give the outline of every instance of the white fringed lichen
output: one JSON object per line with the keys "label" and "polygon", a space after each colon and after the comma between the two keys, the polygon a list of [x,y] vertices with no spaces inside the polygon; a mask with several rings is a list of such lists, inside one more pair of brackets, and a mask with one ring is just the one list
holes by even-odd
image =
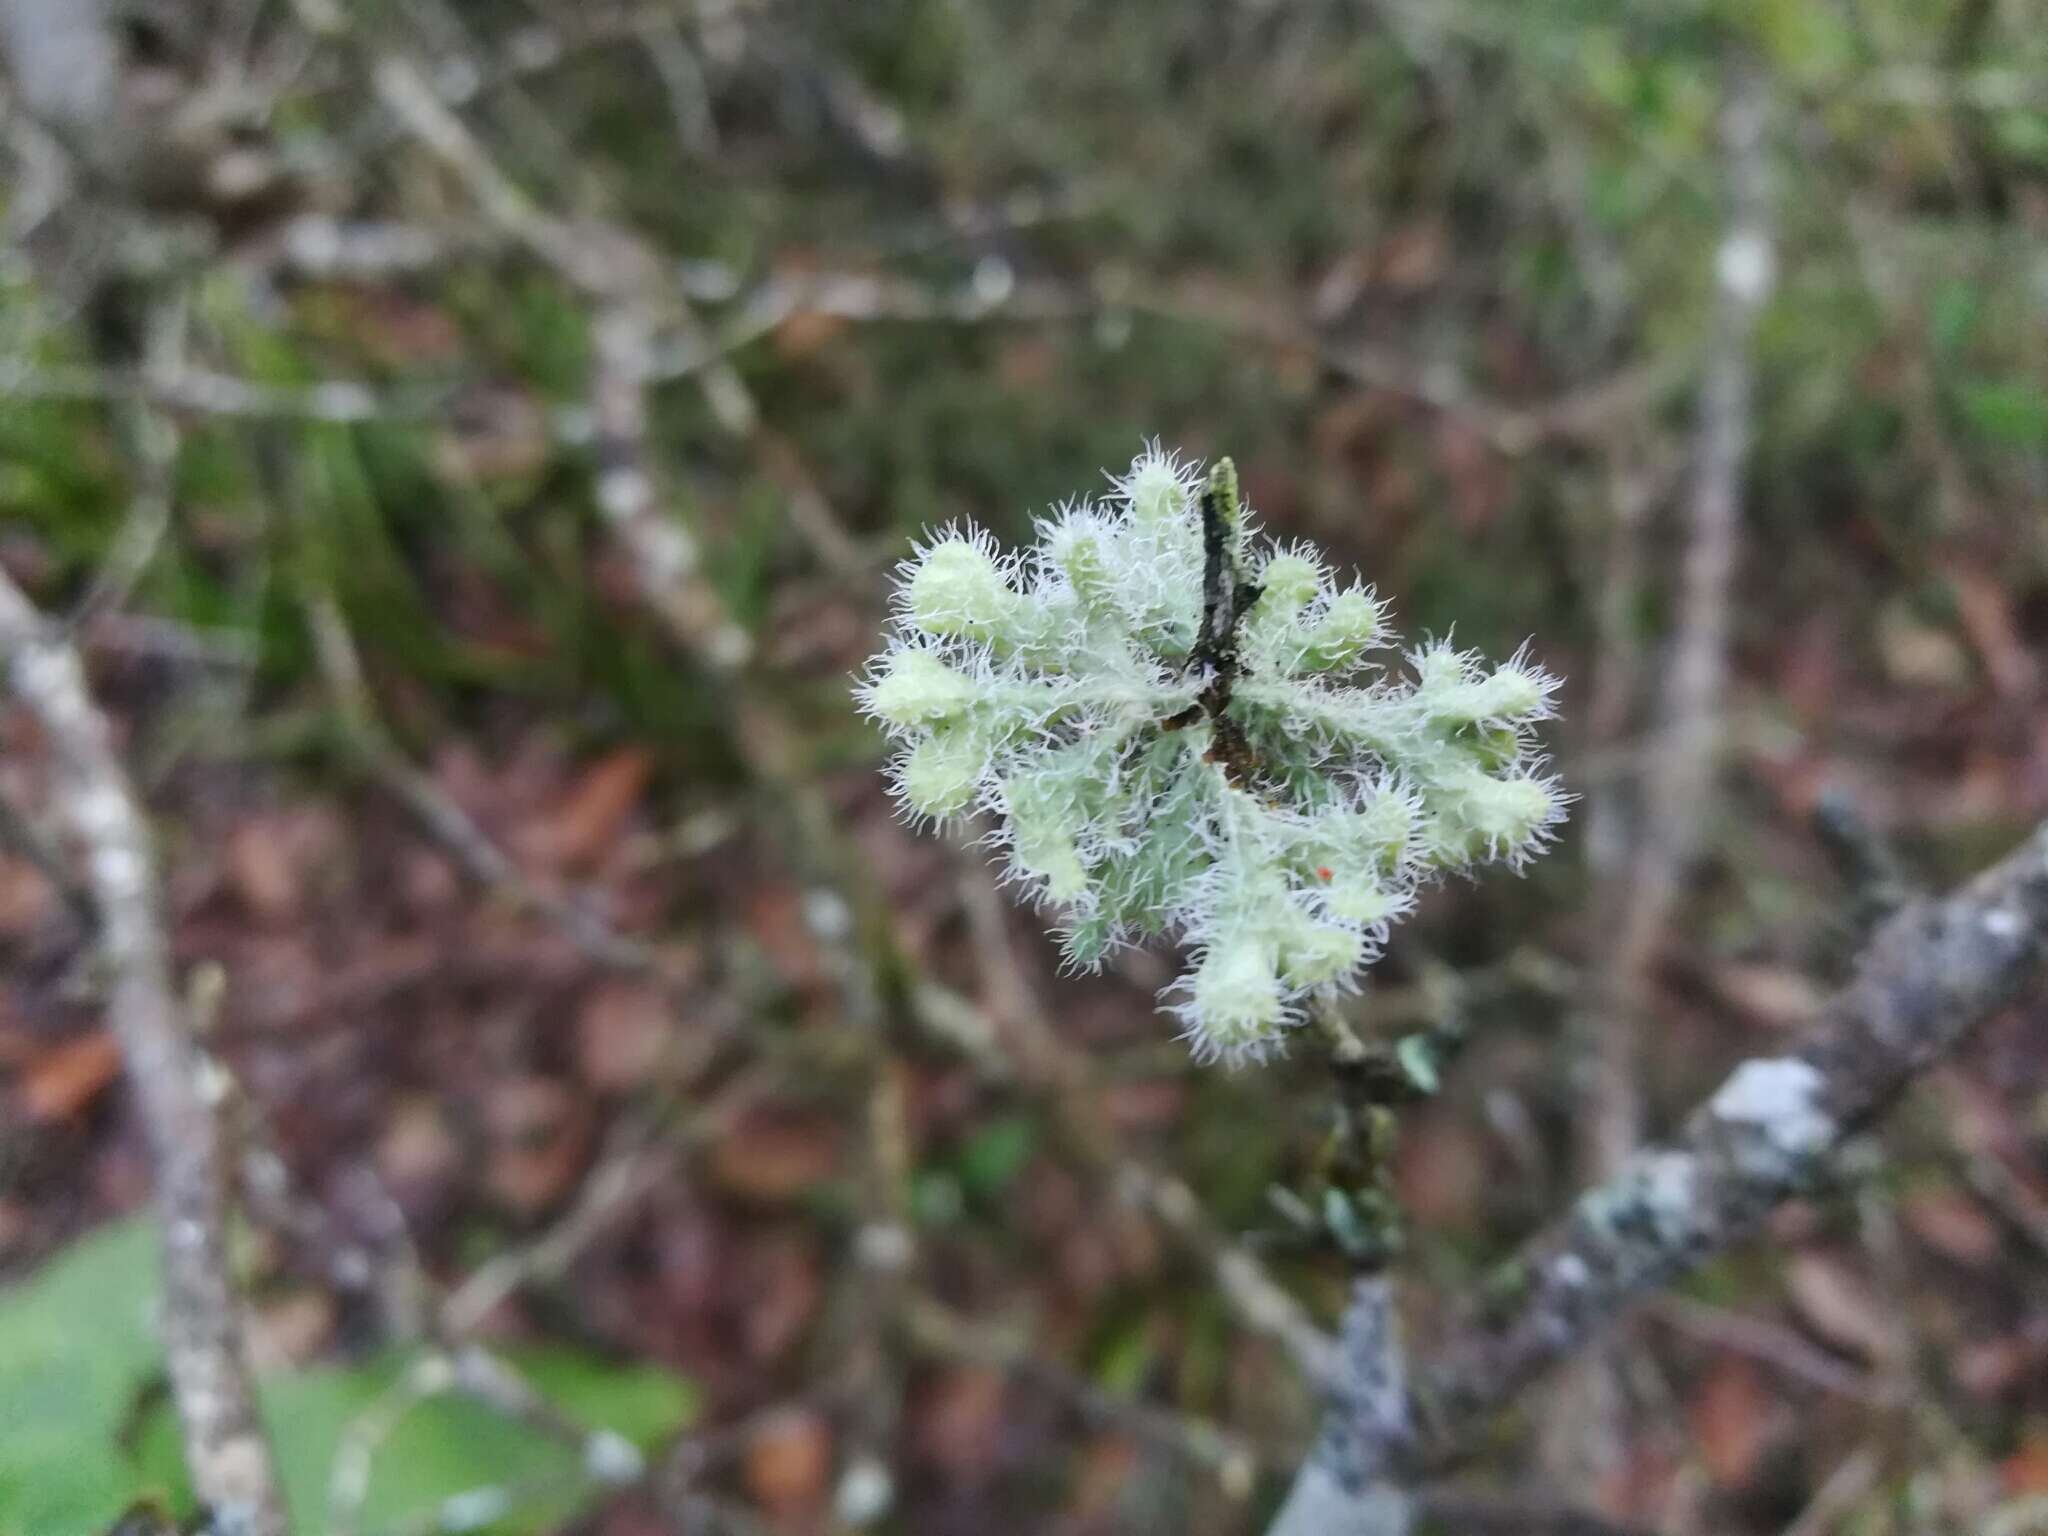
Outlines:
{"label": "white fringed lichen", "polygon": [[1091,969],[1117,944],[1145,934],[1178,937],[1192,949],[1191,968],[1168,992],[1196,1052],[1236,1061],[1268,1053],[1316,995],[1351,987],[1426,878],[1490,861],[1518,866],[1547,842],[1569,799],[1543,770],[1531,729],[1550,714],[1555,680],[1523,654],[1495,667],[1442,641],[1408,651],[1402,676],[1373,661],[1396,643],[1372,589],[1338,579],[1314,548],[1256,538],[1227,459],[1208,472],[1156,449],[1141,456],[1102,502],[1070,505],[1040,523],[1033,548],[1007,554],[979,530],[945,530],[902,565],[893,637],[857,691],[861,705],[898,744],[890,782],[906,813],[935,822],[985,814],[1012,877],[1053,913],[1070,962]]}

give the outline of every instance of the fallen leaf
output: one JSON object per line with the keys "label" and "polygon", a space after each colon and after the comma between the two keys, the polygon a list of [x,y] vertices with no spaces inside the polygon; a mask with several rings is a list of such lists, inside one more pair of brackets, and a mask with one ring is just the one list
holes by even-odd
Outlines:
{"label": "fallen leaf", "polygon": [[266,1372],[309,1365],[321,1355],[331,1340],[337,1319],[334,1299],[324,1290],[302,1288],[253,1309],[249,1344],[256,1369]]}
{"label": "fallen leaf", "polygon": [[601,1092],[626,1092],[645,1082],[653,1074],[671,1034],[672,1012],[660,988],[642,981],[618,980],[601,983],[588,994],[578,1012],[575,1026],[578,1073],[590,1087]]}
{"label": "fallen leaf", "polygon": [[1424,1106],[1403,1132],[1396,1157],[1396,1183],[1401,1206],[1419,1225],[1434,1230],[1469,1229],[1478,1223],[1490,1184],[1487,1154],[1471,1122],[1435,1106]]}
{"label": "fallen leaf", "polygon": [[1998,1226],[1972,1197],[1951,1187],[1941,1186],[1914,1191],[1903,1199],[1900,1212],[1909,1230],[1931,1250],[1956,1262],[1968,1265],[1985,1265],[1996,1258],[2002,1246]]}
{"label": "fallen leaf", "polygon": [[289,810],[250,816],[236,825],[226,839],[224,851],[225,873],[229,888],[248,914],[265,924],[282,925],[300,916],[323,863],[342,845],[345,833],[337,818],[322,805],[310,805]]}
{"label": "fallen leaf", "polygon": [[2028,1427],[2018,1449],[2000,1464],[2000,1476],[2007,1494],[2015,1498],[2048,1495],[2048,1423],[2037,1420]]}
{"label": "fallen leaf", "polygon": [[1745,1357],[1726,1353],[1715,1360],[1689,1405],[1688,1416],[1693,1438],[1715,1483],[1726,1489],[1741,1489],[1750,1483],[1768,1439],[1767,1421],[1772,1402],[1757,1364]]}
{"label": "fallen leaf", "polygon": [[652,754],[641,748],[628,747],[612,752],[583,770],[553,809],[521,838],[522,846],[543,862],[566,868],[588,867],[612,847],[638,804],[655,764]]}
{"label": "fallen leaf", "polygon": [[1964,631],[1980,657],[1996,691],[2005,698],[2022,698],[2031,692],[2038,675],[2038,664],[2022,635],[2007,590],[2009,577],[1956,561],[1947,569]]}
{"label": "fallen leaf", "polygon": [[845,317],[816,308],[794,310],[772,333],[771,343],[778,357],[785,362],[798,362],[827,346],[846,332],[850,323]]}
{"label": "fallen leaf", "polygon": [[396,1101],[373,1153],[378,1175],[401,1205],[409,1205],[448,1180],[456,1168],[462,1151],[437,1098],[426,1094],[410,1094]]}
{"label": "fallen leaf", "polygon": [[757,1505],[776,1520],[793,1523],[810,1519],[821,1509],[827,1493],[833,1458],[833,1436],[828,1422],[815,1410],[799,1408],[773,1414],[755,1431],[746,1448],[743,1471],[745,1484]]}
{"label": "fallen leaf", "polygon": [[46,1123],[71,1117],[89,1105],[117,1076],[122,1065],[118,1046],[110,1032],[98,1030],[64,1042],[39,1054],[23,1071],[17,1083],[23,1113],[31,1122]]}
{"label": "fallen leaf", "polygon": [[279,925],[295,917],[300,909],[298,872],[274,822],[257,816],[241,823],[229,833],[224,850],[228,885],[246,911],[260,922]]}
{"label": "fallen leaf", "polygon": [[1818,1012],[1826,993],[1807,974],[1781,965],[1730,963],[1714,969],[1711,981],[1724,1000],[1751,1020],[1774,1029],[1795,1029],[1809,1023]]}
{"label": "fallen leaf", "polygon": [[537,1216],[566,1196],[585,1163],[593,1135],[593,1118],[587,1103],[561,1082],[546,1078],[524,1077],[494,1085],[486,1098],[485,1121],[491,1144],[486,1183],[492,1195],[523,1218]]}
{"label": "fallen leaf", "polygon": [[19,940],[31,936],[45,925],[58,906],[58,896],[42,873],[28,860],[0,853],[0,937]]}
{"label": "fallen leaf", "polygon": [[779,1233],[744,1246],[735,1266],[742,1310],[742,1328],[748,1355],[760,1363],[780,1358],[801,1339],[815,1317],[824,1292],[820,1263],[814,1244],[798,1233]]}
{"label": "fallen leaf", "polygon": [[1444,225],[1434,220],[1419,220],[1399,227],[1382,242],[1376,254],[1379,279],[1396,290],[1413,291],[1431,286],[1440,279],[1448,251],[1448,240]]}
{"label": "fallen leaf", "polygon": [[1066,1509],[1066,1519],[1071,1522],[1104,1522],[1114,1517],[1125,1488],[1141,1463],[1136,1445],[1126,1436],[1112,1434],[1097,1436],[1083,1452]]}
{"label": "fallen leaf", "polygon": [[909,1443],[919,1459],[942,1469],[962,1481],[976,1481],[993,1469],[1000,1443],[1006,1387],[1004,1372],[992,1366],[965,1365],[941,1369],[925,1380],[909,1407]]}
{"label": "fallen leaf", "polygon": [[770,1106],[757,1108],[742,1116],[716,1144],[710,1163],[714,1181],[727,1193],[769,1204],[783,1203],[799,1198],[832,1178],[841,1168],[842,1137],[839,1122],[824,1114]]}
{"label": "fallen leaf", "polygon": [[1830,1345],[1875,1364],[1887,1362],[1898,1357],[1900,1341],[1894,1321],[1863,1279],[1843,1261],[1814,1251],[1798,1253],[1789,1267],[1787,1282],[1793,1305],[1807,1326]]}

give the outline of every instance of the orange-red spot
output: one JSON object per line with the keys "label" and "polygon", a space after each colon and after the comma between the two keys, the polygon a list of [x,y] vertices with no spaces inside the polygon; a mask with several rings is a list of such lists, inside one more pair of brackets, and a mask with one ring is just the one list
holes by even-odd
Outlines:
{"label": "orange-red spot", "polygon": [[1333,879],[1333,870],[1327,866],[1318,866],[1316,872],[1318,876],[1322,881],[1327,882]]}

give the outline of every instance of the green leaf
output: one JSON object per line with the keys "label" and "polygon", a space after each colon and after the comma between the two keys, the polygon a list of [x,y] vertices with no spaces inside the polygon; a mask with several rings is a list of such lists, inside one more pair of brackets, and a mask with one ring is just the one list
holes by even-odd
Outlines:
{"label": "green leaf", "polygon": [[963,1187],[973,1195],[985,1198],[999,1196],[1008,1188],[1029,1160],[1035,1140],[1035,1131],[1030,1118],[1020,1115],[1011,1115],[999,1118],[976,1133],[960,1150],[959,1174]]}
{"label": "green leaf", "polygon": [[1434,1046],[1428,1038],[1421,1034],[1411,1034],[1400,1039],[1395,1046],[1397,1060],[1402,1070],[1417,1090],[1424,1094],[1433,1096],[1439,1091],[1440,1083],[1439,1067]]}
{"label": "green leaf", "polygon": [[61,1536],[105,1530],[144,1486],[120,1440],[142,1392],[159,1370],[160,1356],[151,1316],[156,1287],[157,1245],[150,1221],[137,1218],[111,1224],[78,1241],[22,1284],[0,1291],[0,1536]]}
{"label": "green leaf", "polygon": [[1929,306],[1929,330],[1935,349],[1945,355],[1957,353],[1967,344],[1976,327],[1981,306],[1979,294],[1971,284],[1951,279],[1939,285]]}
{"label": "green leaf", "polygon": [[1973,381],[1961,387],[1961,407],[1975,430],[1990,440],[2014,447],[2033,448],[2048,445],[2048,392],[2034,379],[2018,376],[2006,379]]}
{"label": "green leaf", "polygon": [[[143,1395],[162,1367],[151,1316],[157,1285],[157,1242],[149,1221],[137,1219],[112,1225],[74,1245],[23,1285],[0,1294],[0,1536],[91,1536],[106,1529],[139,1494],[166,1493],[179,1508],[191,1506],[174,1414],[160,1398],[143,1413]],[[362,1363],[280,1375],[261,1384],[262,1404],[297,1533],[323,1534],[336,1451],[372,1410],[393,1414],[374,1456],[359,1526],[371,1532],[421,1524],[443,1513],[468,1513],[475,1531],[524,1536],[557,1527],[602,1488],[576,1448],[465,1396],[441,1394],[408,1404],[394,1390],[421,1358],[415,1351],[392,1351]],[[591,1432],[607,1431],[645,1453],[686,1424],[695,1407],[689,1384],[663,1369],[620,1363],[574,1348],[534,1347],[501,1355],[563,1418]]]}
{"label": "green leaf", "polygon": [[[457,1499],[482,1515],[503,1495],[504,1509],[467,1528],[497,1536],[527,1536],[551,1529],[570,1519],[599,1488],[571,1447],[466,1396],[444,1392],[406,1405],[396,1390],[421,1357],[414,1351],[392,1351],[359,1365],[318,1368],[275,1378],[263,1387],[263,1405],[293,1521],[299,1536],[320,1536],[329,1530],[329,1493],[336,1452],[369,1416],[393,1411],[387,1434],[377,1443],[358,1524],[365,1532],[417,1526]],[[508,1351],[501,1356],[566,1418],[590,1430],[608,1430],[645,1452],[679,1428],[692,1412],[693,1396],[683,1381],[658,1368],[620,1365],[578,1351],[546,1348]],[[144,1438],[144,1462],[167,1481],[178,1477],[179,1452],[173,1420],[167,1411],[153,1415]]]}

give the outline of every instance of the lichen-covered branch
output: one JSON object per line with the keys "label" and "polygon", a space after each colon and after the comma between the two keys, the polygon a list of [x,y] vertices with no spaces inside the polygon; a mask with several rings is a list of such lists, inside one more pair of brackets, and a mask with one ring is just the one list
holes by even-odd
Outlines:
{"label": "lichen-covered branch", "polygon": [[1299,1472],[1286,1500],[1267,1536],[1407,1536],[1414,1514],[1410,1492],[1389,1475],[1413,1437],[1412,1407],[1392,1283],[1384,1273],[1357,1280],[1345,1316],[1334,1376],[1328,1390],[1329,1406],[1315,1447]]}
{"label": "lichen-covered branch", "polygon": [[1409,1370],[1402,1403],[1390,1405],[1387,1382],[1400,1379],[1390,1301],[1383,1281],[1361,1282],[1345,1321],[1346,1346],[1320,1437],[1273,1528],[1274,1536],[1305,1536],[1310,1530],[1372,1536],[1403,1532],[1412,1513],[1407,1480],[1458,1459],[1478,1428],[1543,1370],[1571,1355],[1638,1303],[1752,1232],[1772,1207],[1811,1183],[1841,1143],[1885,1108],[1915,1077],[1956,1049],[1975,1027],[2038,981],[2048,961],[2048,823],[2005,859],[1947,898],[1910,905],[1878,930],[1850,982],[1829,1001],[1815,1027],[1785,1054],[1741,1063],[1668,1144],[1639,1152],[1502,1268],[1488,1305]]}
{"label": "lichen-covered branch", "polygon": [[1909,906],[1878,931],[1851,981],[1828,1002],[1816,1026],[1786,1054],[1743,1062],[1668,1144],[1636,1154],[1614,1179],[1582,1196],[1565,1218],[1511,1261],[1500,1293],[1513,1297],[1496,1321],[1475,1321],[1417,1368],[1418,1454],[1427,1463],[1449,1459],[1476,1424],[1546,1367],[1572,1352],[1629,1306],[1742,1238],[1777,1204],[1809,1183],[1841,1141],[1883,1109],[1921,1072],[1958,1047],[1972,1029],[2037,979],[2048,957],[2048,825],[2041,827],[2012,854],[1947,899]]}
{"label": "lichen-covered branch", "polygon": [[106,721],[91,701],[76,652],[54,634],[23,593],[0,572],[0,647],[8,688],[40,725],[51,747],[53,807],[65,833],[80,846],[111,983],[109,1014],[151,1150],[163,1238],[161,1332],[194,1491],[222,1536],[283,1536],[286,1518],[269,1449],[261,1431],[227,1254],[227,1213],[221,1149],[208,1086],[210,1070],[191,1037],[173,985],[151,836],[111,745]]}

